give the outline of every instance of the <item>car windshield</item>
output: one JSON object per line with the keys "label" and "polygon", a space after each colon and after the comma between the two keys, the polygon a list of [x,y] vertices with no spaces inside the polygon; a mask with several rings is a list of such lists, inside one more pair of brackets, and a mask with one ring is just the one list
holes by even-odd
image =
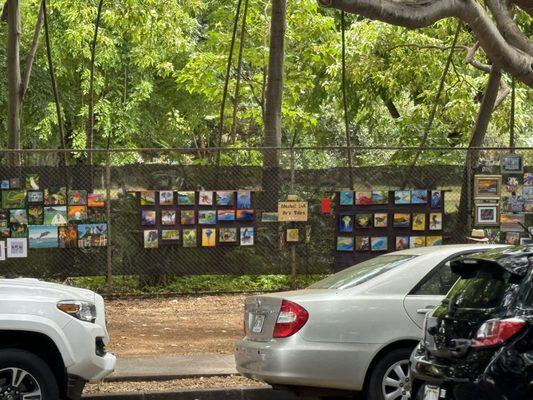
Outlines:
{"label": "car windshield", "polygon": [[383,255],[355,265],[320,281],[311,286],[310,289],[348,289],[356,286],[368,281],[401,265],[416,256],[412,255]]}

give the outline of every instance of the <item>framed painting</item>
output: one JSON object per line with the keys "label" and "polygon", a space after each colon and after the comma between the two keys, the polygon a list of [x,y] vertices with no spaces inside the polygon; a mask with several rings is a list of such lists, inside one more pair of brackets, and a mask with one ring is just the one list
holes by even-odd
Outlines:
{"label": "framed painting", "polygon": [[476,175],[474,178],[474,199],[499,199],[501,195],[502,178],[501,175]]}
{"label": "framed painting", "polygon": [[496,204],[475,204],[475,224],[478,226],[495,226],[499,225],[499,206]]}

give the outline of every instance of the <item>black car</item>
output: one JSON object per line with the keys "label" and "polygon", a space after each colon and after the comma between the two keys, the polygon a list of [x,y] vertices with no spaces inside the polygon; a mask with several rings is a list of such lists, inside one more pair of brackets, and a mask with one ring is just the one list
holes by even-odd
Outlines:
{"label": "black car", "polygon": [[521,246],[494,250],[464,257],[452,263],[452,270],[461,277],[453,287],[442,304],[427,317],[424,326],[424,338],[411,356],[411,392],[416,400],[533,400],[533,247]]}

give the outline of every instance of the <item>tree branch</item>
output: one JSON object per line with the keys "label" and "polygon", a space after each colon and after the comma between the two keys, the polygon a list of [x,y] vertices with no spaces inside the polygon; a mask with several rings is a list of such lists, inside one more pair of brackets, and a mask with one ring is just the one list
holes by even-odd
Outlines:
{"label": "tree branch", "polygon": [[531,0],[512,0],[511,2],[517,6],[525,12],[532,16],[533,16],[533,1]]}
{"label": "tree branch", "polygon": [[21,85],[21,103],[28,89],[33,65],[38,47],[40,35],[42,28],[44,20],[44,8],[42,2],[41,5],[38,16],[30,49],[26,58],[25,67],[23,73]]}
{"label": "tree branch", "polygon": [[389,112],[392,118],[397,119],[398,119],[402,116],[401,115],[393,101],[389,98],[388,98],[384,95],[380,95],[380,96]]}
{"label": "tree branch", "polygon": [[439,20],[451,17],[456,17],[469,25],[473,33],[478,39],[487,56],[497,65],[531,87],[533,87],[533,57],[508,43],[483,7],[475,0],[318,0],[320,4],[360,15],[371,19],[378,20],[394,25],[415,29],[429,26]]}
{"label": "tree branch", "polygon": [[476,42],[472,47],[468,48],[467,54],[465,60],[467,63],[484,72],[489,73],[492,71],[492,66],[488,65],[489,64],[484,64],[476,60],[475,59],[475,55],[477,51],[479,48],[479,42]]}
{"label": "tree branch", "polygon": [[531,56],[533,56],[533,42],[524,34],[519,30],[510,13],[508,7],[509,5],[507,0],[485,0],[485,3],[493,15],[498,29],[506,40],[515,47],[527,53]]}
{"label": "tree branch", "polygon": [[7,23],[8,21],[8,1],[6,0],[3,7],[2,12],[0,19],[3,22]]}

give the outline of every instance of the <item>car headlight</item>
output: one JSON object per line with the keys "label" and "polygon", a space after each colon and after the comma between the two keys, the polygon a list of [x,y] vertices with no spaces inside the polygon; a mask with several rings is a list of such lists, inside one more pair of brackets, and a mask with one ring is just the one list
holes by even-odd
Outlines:
{"label": "car headlight", "polygon": [[94,304],[89,302],[81,301],[62,301],[57,304],[57,308],[62,311],[69,315],[82,321],[87,322],[94,323],[96,319],[96,309]]}

